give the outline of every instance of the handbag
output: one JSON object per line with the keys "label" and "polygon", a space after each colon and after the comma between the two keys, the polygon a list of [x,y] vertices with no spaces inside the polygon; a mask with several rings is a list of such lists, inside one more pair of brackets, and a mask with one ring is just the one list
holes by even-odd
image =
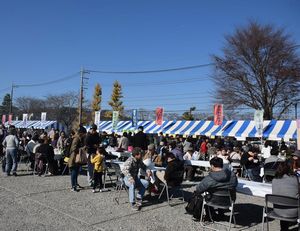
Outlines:
{"label": "handbag", "polygon": [[83,165],[87,164],[88,161],[85,149],[84,148],[80,148],[78,153],[76,154],[75,159],[75,163],[79,165]]}
{"label": "handbag", "polygon": [[201,194],[194,192],[185,209],[188,214],[193,215],[194,218],[199,219],[200,219],[202,207],[203,202],[203,198]]}

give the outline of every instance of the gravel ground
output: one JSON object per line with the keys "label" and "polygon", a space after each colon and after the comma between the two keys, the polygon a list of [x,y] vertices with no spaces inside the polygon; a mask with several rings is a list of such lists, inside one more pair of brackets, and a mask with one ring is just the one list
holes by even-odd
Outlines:
{"label": "gravel ground", "polygon": [[[25,230],[116,230],[203,230],[198,222],[194,222],[189,215],[185,214],[185,204],[175,198],[171,203],[170,207],[166,201],[158,201],[156,197],[146,197],[144,206],[141,211],[132,211],[129,206],[127,195],[125,191],[121,192],[120,204],[118,205],[114,202],[115,193],[114,189],[110,186],[111,191],[93,194],[90,188],[87,187],[79,192],[70,192],[70,176],[64,176],[38,177],[36,176],[28,175],[24,172],[19,171],[17,177],[10,177],[0,176],[0,231]],[[261,230],[262,207],[264,203],[263,198],[254,197],[238,194],[236,205],[236,214],[237,226],[235,230]],[[270,230],[279,230],[279,222],[273,220],[270,224]],[[85,176],[79,176],[79,183],[84,186],[87,184]],[[188,195],[193,190],[193,186],[185,189]],[[225,228],[217,225],[212,226],[221,230],[225,230]]]}

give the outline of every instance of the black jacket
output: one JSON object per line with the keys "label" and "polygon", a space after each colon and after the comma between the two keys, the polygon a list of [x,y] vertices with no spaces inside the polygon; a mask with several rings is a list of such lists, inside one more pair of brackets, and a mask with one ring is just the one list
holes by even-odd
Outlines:
{"label": "black jacket", "polygon": [[38,147],[37,148],[36,152],[39,153],[43,154],[43,155],[49,163],[50,162],[54,160],[54,152],[53,147],[48,144],[42,144]]}
{"label": "black jacket", "polygon": [[166,168],[165,175],[164,177],[167,182],[168,186],[178,186],[182,183],[183,179],[183,173],[184,163],[181,161],[177,159],[172,160],[174,161],[169,162]]}
{"label": "black jacket", "polygon": [[135,147],[139,147],[143,150],[147,150],[148,140],[147,142],[147,137],[145,133],[141,131],[140,131],[136,134],[135,135],[133,141],[133,146]]}
{"label": "black jacket", "polygon": [[88,133],[85,140],[85,144],[87,148],[87,153],[90,154],[95,154],[96,152],[96,147],[94,146],[98,146],[100,143],[100,138],[98,133],[93,134],[89,133]]}
{"label": "black jacket", "polygon": [[[244,153],[241,158],[241,164],[244,165],[245,165],[246,169],[252,169],[256,168],[260,166],[259,162],[255,163],[253,161],[249,161],[248,158],[251,156],[247,153]],[[257,157],[255,157],[253,158],[258,160]]]}

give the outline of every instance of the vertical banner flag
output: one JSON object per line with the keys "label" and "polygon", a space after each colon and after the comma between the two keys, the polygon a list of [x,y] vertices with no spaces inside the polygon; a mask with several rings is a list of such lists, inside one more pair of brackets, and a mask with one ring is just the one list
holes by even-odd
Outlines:
{"label": "vertical banner flag", "polygon": [[137,109],[133,109],[132,112],[132,127],[137,128],[138,118]]}
{"label": "vertical banner flag", "polygon": [[297,150],[300,150],[300,119],[298,119],[297,122]]}
{"label": "vertical banner flag", "polygon": [[43,127],[46,122],[46,112],[42,112],[41,115],[41,126]]}
{"label": "vertical banner flag", "polygon": [[98,126],[99,126],[100,122],[100,119],[101,111],[95,111],[95,117],[94,124]]}
{"label": "vertical banner flag", "polygon": [[156,107],[156,122],[155,120],[156,125],[162,125],[163,121],[163,113],[164,111],[162,107],[158,107],[157,109]]}
{"label": "vertical banner flag", "polygon": [[257,130],[257,133],[260,135],[258,136],[262,136],[263,132],[263,120],[264,110],[256,110],[254,114],[254,118],[255,126]]}
{"label": "vertical banner flag", "polygon": [[113,111],[112,122],[112,129],[115,130],[117,129],[119,116],[119,111]]}
{"label": "vertical banner flag", "polygon": [[5,124],[6,122],[6,115],[2,115],[2,124]]}
{"label": "vertical banner flag", "polygon": [[13,115],[11,114],[9,114],[8,120],[8,124],[11,125],[12,123],[12,119]]}
{"label": "vertical banner flag", "polygon": [[28,118],[28,114],[23,114],[23,126],[26,127],[27,125]]}
{"label": "vertical banner flag", "polygon": [[215,104],[214,107],[214,125],[220,125],[218,126],[222,125],[223,121],[223,104]]}

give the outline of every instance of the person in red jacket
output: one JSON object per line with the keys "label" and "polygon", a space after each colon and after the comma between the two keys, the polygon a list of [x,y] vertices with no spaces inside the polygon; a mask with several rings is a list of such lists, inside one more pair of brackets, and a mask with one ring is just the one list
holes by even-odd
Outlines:
{"label": "person in red jacket", "polygon": [[200,148],[200,153],[202,158],[205,159],[206,159],[208,149],[207,145],[208,143],[208,139],[206,139],[201,143]]}

